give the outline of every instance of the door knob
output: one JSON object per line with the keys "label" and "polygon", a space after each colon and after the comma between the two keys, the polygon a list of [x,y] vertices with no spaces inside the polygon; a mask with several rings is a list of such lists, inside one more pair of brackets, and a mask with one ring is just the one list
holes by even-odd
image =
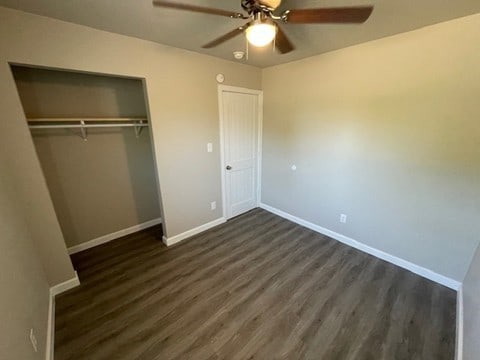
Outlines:
{"label": "door knob", "polygon": [[233,168],[229,165],[227,165],[226,168],[226,170],[230,170]]}

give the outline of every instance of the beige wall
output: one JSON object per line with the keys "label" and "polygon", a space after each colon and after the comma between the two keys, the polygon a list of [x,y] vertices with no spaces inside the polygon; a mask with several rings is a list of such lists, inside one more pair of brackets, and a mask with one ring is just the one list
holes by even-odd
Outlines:
{"label": "beige wall", "polygon": [[[479,106],[480,82],[480,14],[456,20],[268,69],[263,70],[264,109],[263,170],[262,201],[267,204],[458,281],[462,281],[479,240],[480,158]],[[338,219],[341,213],[348,214],[347,224],[341,224]],[[290,171],[291,164],[296,164],[297,172]]]}
{"label": "beige wall", "polygon": [[63,131],[51,131],[33,130],[33,137],[35,145],[65,240],[68,247],[82,243],[160,217],[159,200],[156,188],[150,136],[146,128],[137,140],[133,127],[124,129],[89,130],[88,141],[84,142],[79,136]]}
{"label": "beige wall", "polygon": [[146,117],[146,111],[143,85],[142,80],[118,77],[97,75],[75,72],[52,70],[19,66],[12,66],[13,73],[25,113],[28,118],[43,117]]}
{"label": "beige wall", "polygon": [[480,247],[478,247],[471,264],[463,285],[464,315],[464,319],[463,360],[477,360],[480,353],[480,272]]}
{"label": "beige wall", "polygon": [[[24,118],[22,108],[15,88],[15,84],[8,65],[6,61],[1,61],[0,69],[0,152],[6,156],[5,163],[6,171],[12,178],[16,185],[13,195],[23,214],[24,220],[35,246],[37,254],[43,265],[48,283],[52,286],[74,278],[75,274],[66,247],[47,188],[26,122]],[[5,46],[0,46],[0,59],[4,59]],[[0,14],[0,29],[3,23]],[[0,30],[0,37],[5,33]]]}
{"label": "beige wall", "polygon": [[[24,121],[24,115],[7,62],[26,64],[91,72],[145,78],[151,119],[155,153],[167,236],[173,236],[220,217],[223,209],[210,210],[211,200],[221,204],[219,141],[216,73],[223,73],[226,79],[225,84],[257,89],[261,88],[261,71],[256,68],[149,42],[4,8],[0,8],[0,98],[2,110],[0,124],[5,139],[2,143],[2,150],[12,154],[12,171],[19,184],[18,199],[25,207],[29,227],[42,252],[42,257],[50,284],[54,284],[74,277],[60,230],[27,126]],[[214,153],[206,153],[206,145],[209,141],[214,144]]]}
{"label": "beige wall", "polygon": [[[6,157],[1,161],[0,182],[0,246],[1,288],[6,289],[1,296],[0,354],[1,359],[44,359],[48,304],[48,287],[73,278],[74,273],[29,131],[8,62],[146,78],[157,164],[156,176],[161,180],[167,235],[172,236],[221,216],[221,208],[213,212],[209,209],[210,201],[216,200],[220,204],[220,179],[217,92],[215,77],[216,73],[224,73],[228,84],[260,89],[261,77],[258,69],[152,43],[7,9],[0,7],[0,140],[0,153]],[[36,329],[40,350],[37,354],[33,353],[27,336],[30,326]],[[210,154],[205,151],[207,142],[214,142],[214,153]],[[5,174],[9,174],[8,184],[4,184]]]}
{"label": "beige wall", "polygon": [[[0,287],[1,291],[0,300],[0,360],[7,360],[20,359],[24,360],[45,359],[46,327],[48,316],[49,286],[22,213],[22,208],[18,203],[15,195],[16,191],[14,180],[9,175],[8,163],[2,158],[7,154],[0,151]],[[38,343],[38,353],[34,352],[29,340],[29,332],[32,327],[34,329]]]}
{"label": "beige wall", "polygon": [[[159,201],[149,130],[145,129],[137,139],[133,128],[88,129],[88,141],[84,141],[70,130],[34,130],[32,134],[37,152],[67,246],[73,246],[160,217]],[[145,117],[146,113],[142,81],[138,80],[27,68],[15,67],[14,74],[26,117],[126,117],[130,116]]]}

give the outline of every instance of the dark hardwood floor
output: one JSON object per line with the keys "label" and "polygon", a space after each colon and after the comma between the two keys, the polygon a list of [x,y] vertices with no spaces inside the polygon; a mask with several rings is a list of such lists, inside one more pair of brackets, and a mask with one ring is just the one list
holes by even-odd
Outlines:
{"label": "dark hardwood floor", "polygon": [[55,360],[75,359],[308,359],[414,359],[431,360],[454,359],[456,296],[455,292],[388,263],[349,247],[260,209],[256,209],[169,249],[160,242],[161,228],[155,227],[74,255],[73,260],[82,285],[56,298]]}

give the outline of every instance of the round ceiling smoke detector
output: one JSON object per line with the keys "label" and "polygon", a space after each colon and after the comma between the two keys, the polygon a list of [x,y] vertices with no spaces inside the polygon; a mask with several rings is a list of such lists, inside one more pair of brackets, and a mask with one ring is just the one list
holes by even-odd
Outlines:
{"label": "round ceiling smoke detector", "polygon": [[245,53],[242,51],[236,51],[232,53],[234,54],[233,55],[235,59],[240,60],[244,58]]}

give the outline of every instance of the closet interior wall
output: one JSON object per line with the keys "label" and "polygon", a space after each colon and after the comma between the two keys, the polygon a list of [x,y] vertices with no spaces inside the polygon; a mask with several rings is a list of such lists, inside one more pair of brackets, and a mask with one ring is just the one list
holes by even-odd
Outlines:
{"label": "closet interior wall", "polygon": [[[87,142],[80,138],[80,129],[32,129],[32,136],[67,247],[71,247],[153,220],[159,219],[161,214],[149,128],[145,127],[137,139],[134,128],[89,128]],[[128,117],[147,118],[143,84],[141,80],[99,75],[16,66],[11,66],[26,118],[123,118]]]}

